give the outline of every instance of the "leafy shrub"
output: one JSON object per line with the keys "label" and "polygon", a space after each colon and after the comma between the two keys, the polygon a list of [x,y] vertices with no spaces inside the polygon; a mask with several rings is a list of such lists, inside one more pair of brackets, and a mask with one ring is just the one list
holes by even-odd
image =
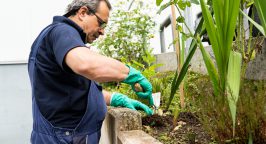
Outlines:
{"label": "leafy shrub", "polygon": [[148,7],[144,7],[138,6],[130,10],[123,10],[123,6],[124,7],[128,6],[126,2],[121,1],[118,5],[118,9],[113,11],[110,17],[110,23],[105,30],[105,35],[96,41],[96,45],[102,53],[106,55],[114,58],[120,60],[124,57],[127,62],[136,61],[140,63],[144,62],[143,56],[148,56],[146,51],[151,49],[149,41],[153,36],[154,29],[155,23],[150,15],[143,12],[143,9],[148,9]]}

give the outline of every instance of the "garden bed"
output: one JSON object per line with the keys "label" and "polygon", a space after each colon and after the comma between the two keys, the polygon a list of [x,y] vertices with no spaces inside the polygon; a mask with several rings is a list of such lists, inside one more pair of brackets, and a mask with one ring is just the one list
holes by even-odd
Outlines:
{"label": "garden bed", "polygon": [[[154,115],[150,117],[143,117],[142,120],[143,130],[151,135],[163,143],[170,144],[191,144],[196,143],[201,144],[216,143],[248,143],[248,132],[251,128],[254,132],[252,137],[253,143],[258,144],[265,143],[266,138],[265,125],[266,121],[264,112],[266,99],[266,81],[245,80],[243,81],[238,103],[236,133],[235,139],[232,139],[232,124],[230,112],[229,112],[227,100],[217,99],[211,95],[213,95],[212,85],[209,80],[208,76],[199,74],[193,72],[189,72],[186,87],[187,91],[186,92],[186,108],[182,110],[180,109],[177,111],[184,111],[179,113],[176,126],[173,126],[173,112],[179,101],[178,98],[180,97],[176,95],[169,109],[172,112],[162,116]],[[164,92],[161,103],[161,109],[165,110],[167,99],[164,97],[170,93]],[[197,112],[197,116],[193,115]]]}
{"label": "garden bed", "polygon": [[[241,88],[239,93],[239,97],[237,105],[235,137],[233,137],[232,120],[230,113],[228,101],[225,97],[214,97],[213,92],[213,87],[208,76],[189,71],[185,85],[185,101],[186,105],[184,109],[180,107],[179,92],[176,93],[171,104],[170,105],[168,111],[161,116],[155,115],[149,117],[145,116],[146,114],[142,111],[142,130],[149,134],[163,143],[170,144],[192,144],[225,143],[233,143],[240,144],[249,142],[250,134],[254,144],[266,143],[266,134],[265,130],[266,124],[266,115],[265,111],[266,97],[266,80],[243,80],[241,84]],[[153,87],[161,92],[160,110],[166,110],[167,104],[171,89],[171,82],[174,76],[174,72],[168,72],[166,73],[160,73],[154,78],[151,80]],[[121,84],[120,89],[121,93],[125,93],[131,97],[141,101],[148,105],[148,102],[134,97],[134,93],[130,93],[129,88]],[[180,112],[179,113],[176,126],[173,126],[173,115],[176,111]],[[157,81],[153,80],[156,78]]]}
{"label": "garden bed", "polygon": [[176,126],[173,126],[173,116],[171,115],[162,115],[164,116],[155,115],[143,117],[142,120],[143,130],[152,136],[160,141],[160,142],[168,144],[199,144],[208,143],[212,142],[211,138],[204,130],[201,124],[197,118],[196,119],[195,115],[189,112],[181,112],[178,117]]}

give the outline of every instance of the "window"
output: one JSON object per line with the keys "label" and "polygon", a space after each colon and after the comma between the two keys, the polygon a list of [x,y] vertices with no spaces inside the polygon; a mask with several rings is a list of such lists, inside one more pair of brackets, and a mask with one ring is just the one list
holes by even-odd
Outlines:
{"label": "window", "polygon": [[175,50],[175,48],[173,44],[172,45],[173,41],[173,32],[171,23],[171,19],[169,15],[163,22],[160,26],[160,41],[161,49],[161,53],[170,52],[176,51]]}

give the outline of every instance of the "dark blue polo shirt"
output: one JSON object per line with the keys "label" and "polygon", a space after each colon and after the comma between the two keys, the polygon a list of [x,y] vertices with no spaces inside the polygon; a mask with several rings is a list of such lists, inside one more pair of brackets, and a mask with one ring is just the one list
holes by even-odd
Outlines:
{"label": "dark blue polo shirt", "polygon": [[87,95],[89,91],[90,81],[84,77],[83,77],[72,72],[70,68],[65,64],[64,59],[67,53],[72,49],[77,47],[84,46],[86,36],[82,29],[76,24],[68,18],[61,16],[55,16],[53,19],[53,23],[63,23],[55,27],[51,30],[43,40],[40,47],[36,57],[35,80],[35,86],[34,84],[35,91],[34,96],[35,94],[36,101],[43,116],[51,122],[55,127],[74,128],[78,124],[85,112],[87,103]]}

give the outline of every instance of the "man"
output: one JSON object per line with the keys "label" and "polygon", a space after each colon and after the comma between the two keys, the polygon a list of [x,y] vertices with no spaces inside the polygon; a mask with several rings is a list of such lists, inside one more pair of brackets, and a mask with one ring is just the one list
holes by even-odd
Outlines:
{"label": "man", "polygon": [[67,7],[67,13],[63,16],[55,16],[52,24],[45,28],[40,34],[34,42],[31,49],[28,68],[32,87],[33,119],[33,129],[31,137],[31,143],[38,144],[75,143],[73,144],[86,143],[95,144],[99,142],[101,126],[105,116],[106,110],[106,105],[127,107],[133,109],[143,109],[147,114],[151,115],[152,111],[149,107],[120,93],[111,93],[103,90],[96,82],[121,81],[131,85],[133,89],[136,82],[142,87],[143,91],[139,92],[135,91],[138,96],[142,98],[149,99],[150,104],[153,105],[153,101],[151,97],[152,87],[148,80],[137,70],[114,59],[95,53],[85,46],[85,43],[91,43],[100,36],[104,34],[104,28],[108,21],[109,13],[111,6],[108,0],[75,0]]}

